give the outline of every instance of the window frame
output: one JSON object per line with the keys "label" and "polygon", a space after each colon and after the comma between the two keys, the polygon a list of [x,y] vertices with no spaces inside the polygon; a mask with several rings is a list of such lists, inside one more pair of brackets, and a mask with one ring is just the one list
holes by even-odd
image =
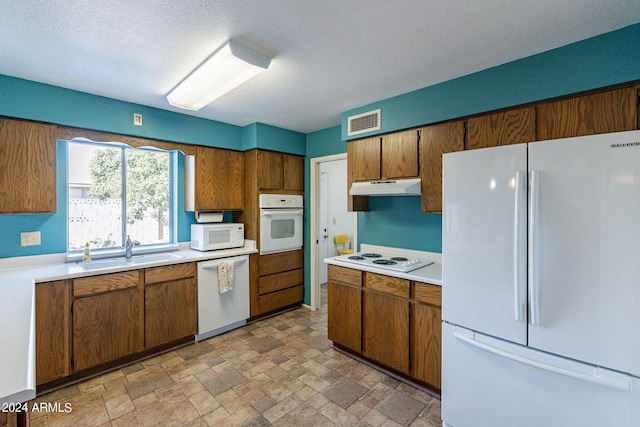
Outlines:
{"label": "window frame", "polygon": [[81,261],[83,257],[83,250],[69,250],[69,210],[70,196],[69,192],[70,172],[70,143],[76,143],[109,148],[116,148],[121,150],[122,166],[122,209],[120,221],[123,245],[109,248],[91,248],[91,259],[99,259],[119,257],[125,256],[125,250],[124,243],[127,237],[126,204],[127,173],[125,149],[167,153],[169,157],[168,171],[169,175],[169,205],[168,242],[151,244],[137,245],[132,248],[132,255],[138,255],[170,251],[179,249],[178,240],[178,150],[167,150],[150,146],[136,147],[120,142],[98,142],[83,138],[76,138],[66,141],[66,184],[65,188],[66,218],[66,255],[67,261]]}

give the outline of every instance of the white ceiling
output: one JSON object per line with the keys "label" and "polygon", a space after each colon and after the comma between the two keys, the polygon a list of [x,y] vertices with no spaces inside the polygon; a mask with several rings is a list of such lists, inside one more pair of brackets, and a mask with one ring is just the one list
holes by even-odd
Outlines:
{"label": "white ceiling", "polygon": [[[342,112],[640,22],[640,0],[339,0],[106,0],[102,1],[66,0],[4,0],[0,12],[0,73],[80,91],[242,126],[259,122],[306,133],[338,125]],[[231,37],[274,57],[267,71],[199,111],[189,112],[168,105],[165,95],[200,63]]]}

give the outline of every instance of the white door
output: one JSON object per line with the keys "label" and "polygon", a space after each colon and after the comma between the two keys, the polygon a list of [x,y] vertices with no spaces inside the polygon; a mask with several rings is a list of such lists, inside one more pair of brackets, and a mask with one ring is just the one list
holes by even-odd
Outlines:
{"label": "white door", "polygon": [[514,145],[446,154],[443,158],[443,319],[448,322],[517,343],[526,344],[526,190],[527,144]]}
{"label": "white door", "polygon": [[319,228],[317,233],[318,239],[318,278],[319,284],[325,284],[328,280],[328,270],[327,265],[322,261],[329,256],[329,249],[331,246],[329,243],[328,226],[329,228],[328,217],[329,200],[328,195],[328,173],[320,171],[320,198],[318,224]]}
{"label": "white door", "polygon": [[529,147],[529,160],[533,178],[531,192],[538,195],[531,208],[533,223],[529,250],[532,255],[530,269],[533,274],[530,286],[532,323],[529,328],[529,345],[539,349],[615,370],[640,375],[640,227],[640,131],[532,143]]}

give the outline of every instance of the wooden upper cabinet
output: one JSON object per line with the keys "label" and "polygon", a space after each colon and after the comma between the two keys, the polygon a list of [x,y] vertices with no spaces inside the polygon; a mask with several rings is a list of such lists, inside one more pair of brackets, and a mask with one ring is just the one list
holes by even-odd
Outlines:
{"label": "wooden upper cabinet", "polygon": [[257,180],[258,189],[268,191],[291,191],[300,192],[304,191],[304,157],[285,153],[262,150],[256,150]]}
{"label": "wooden upper cabinet", "polygon": [[442,155],[449,152],[462,151],[464,148],[464,121],[456,121],[421,128],[420,149],[421,175],[422,209],[422,213],[438,213],[442,212]]}
{"label": "wooden upper cabinet", "polygon": [[351,170],[351,181],[369,181],[383,179],[387,179],[417,177],[419,173],[418,142],[419,136],[418,130],[409,130],[379,137],[375,137],[351,141],[347,143],[348,166]]}
{"label": "wooden upper cabinet", "polygon": [[10,119],[0,117],[0,213],[56,213],[56,126],[34,122]]}
{"label": "wooden upper cabinet", "polygon": [[258,188],[265,190],[279,190],[283,188],[283,160],[282,153],[276,152],[259,150],[257,154],[258,158],[257,166],[258,182]]}
{"label": "wooden upper cabinet", "polygon": [[632,130],[638,129],[637,95],[637,86],[632,86],[552,102],[542,103],[537,106],[537,140],[544,140]]}
{"label": "wooden upper cabinet", "polygon": [[382,166],[382,170],[381,179],[417,177],[419,172],[418,147],[419,134],[416,129],[382,136],[381,160]]}
{"label": "wooden upper cabinet", "polygon": [[470,118],[467,122],[467,138],[466,149],[473,149],[490,147],[513,144],[532,142],[536,140],[536,114],[535,107],[529,107],[516,109]]}
{"label": "wooden upper cabinet", "polygon": [[368,181],[381,179],[381,141],[380,137],[374,137],[347,142],[348,169],[351,169],[350,175],[353,182],[360,181]]}
{"label": "wooden upper cabinet", "polygon": [[293,191],[304,191],[304,157],[287,154],[283,154],[283,189]]}
{"label": "wooden upper cabinet", "polygon": [[[349,141],[347,145],[347,184],[349,189],[353,182],[415,177],[419,176],[419,134],[416,129],[381,136]],[[365,196],[348,196],[348,211],[369,211],[369,198]]]}
{"label": "wooden upper cabinet", "polygon": [[185,160],[185,210],[189,211],[208,210],[242,210],[244,205],[244,157],[242,152],[216,148],[198,146],[196,150],[195,156],[187,156]]}

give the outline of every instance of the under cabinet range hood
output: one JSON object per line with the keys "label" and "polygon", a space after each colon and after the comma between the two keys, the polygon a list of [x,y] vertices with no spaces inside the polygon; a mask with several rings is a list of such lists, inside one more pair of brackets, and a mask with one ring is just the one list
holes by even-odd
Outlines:
{"label": "under cabinet range hood", "polygon": [[353,183],[349,192],[350,195],[374,196],[399,196],[404,195],[408,196],[421,195],[421,178],[413,178],[411,179],[383,180],[379,181],[357,182]]}

